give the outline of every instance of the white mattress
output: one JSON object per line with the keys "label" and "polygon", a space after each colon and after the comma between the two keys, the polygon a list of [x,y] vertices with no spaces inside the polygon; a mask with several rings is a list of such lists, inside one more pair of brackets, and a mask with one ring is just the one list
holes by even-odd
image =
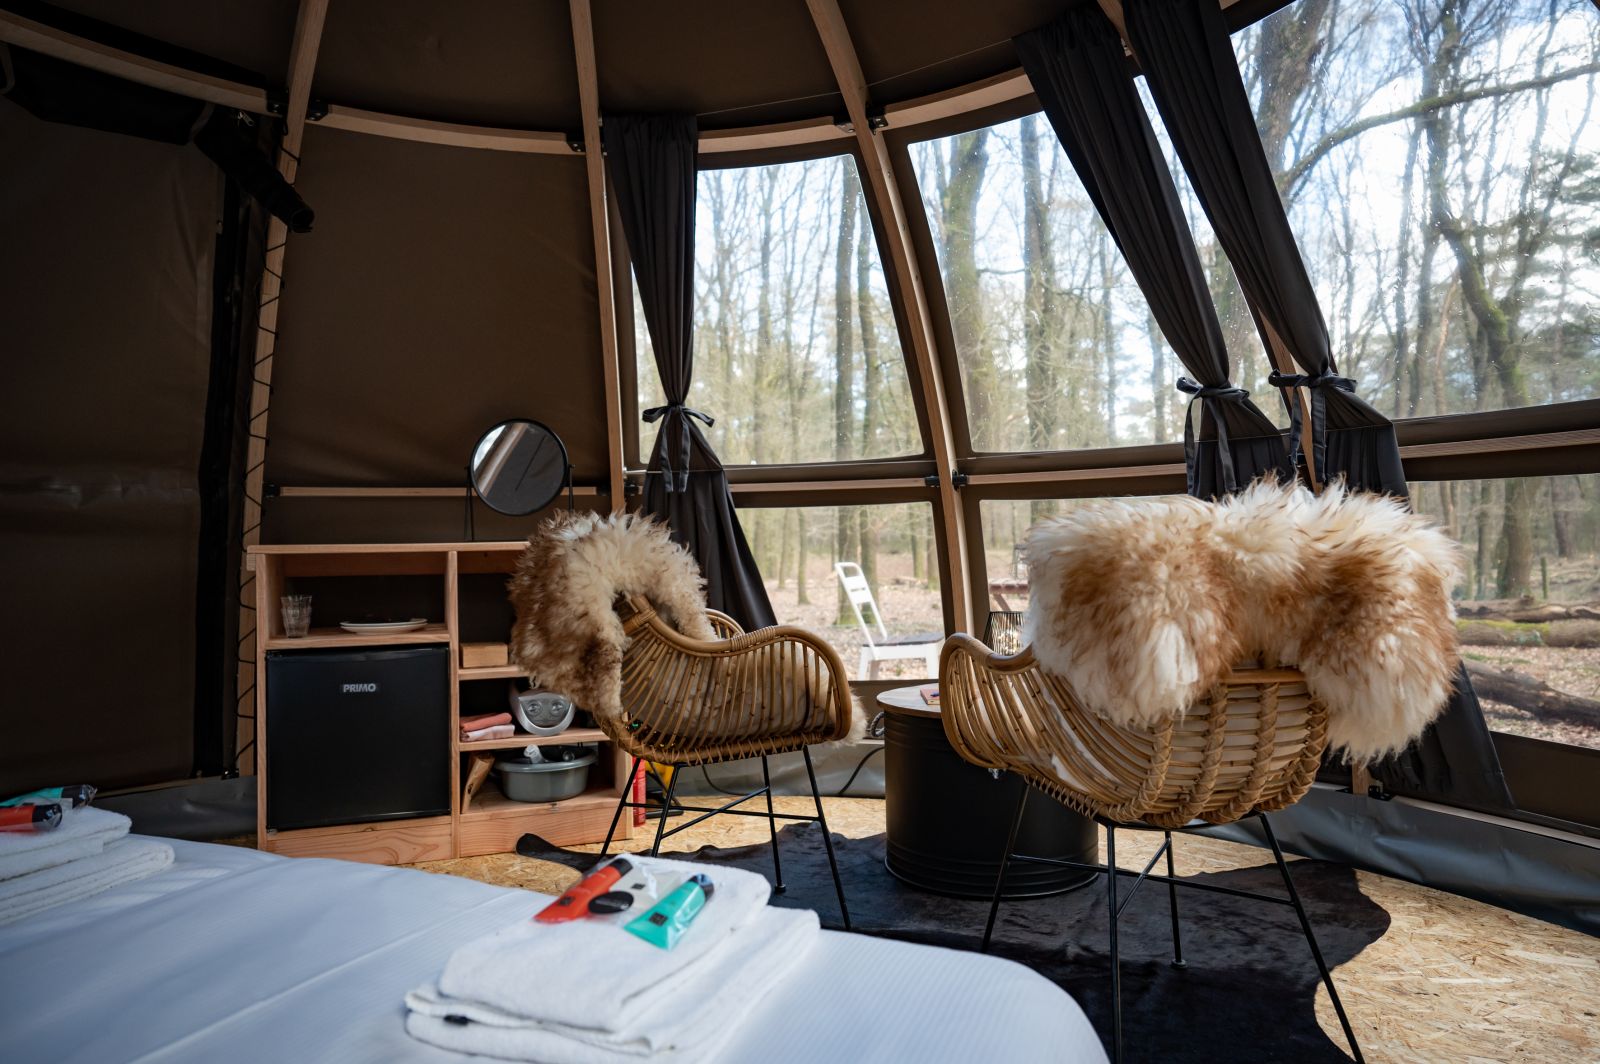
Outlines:
{"label": "white mattress", "polygon": [[[175,841],[177,864],[158,876],[60,907],[20,926],[0,927],[0,1021],[5,1059],[17,1061],[452,1061],[466,1058],[414,1042],[403,1032],[402,994],[438,972],[450,951],[467,939],[532,915],[548,898],[449,876],[336,861],[282,858],[238,848]],[[752,995],[752,1006],[721,1061],[778,1064],[787,1061],[1104,1061],[1102,1046],[1077,1004],[1054,984],[1020,965],[992,957],[826,931],[797,975],[780,987]]]}

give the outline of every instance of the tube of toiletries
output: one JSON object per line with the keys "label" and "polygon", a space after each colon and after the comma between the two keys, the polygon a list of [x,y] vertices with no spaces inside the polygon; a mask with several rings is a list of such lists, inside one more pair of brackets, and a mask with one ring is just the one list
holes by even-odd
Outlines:
{"label": "tube of toiletries", "polygon": [[626,930],[647,942],[664,949],[670,949],[678,942],[700,912],[715,888],[709,876],[696,873],[649,910],[626,925]]}
{"label": "tube of toiletries", "polygon": [[96,786],[85,784],[77,784],[64,786],[45,788],[0,801],[0,807],[16,806],[26,804],[45,804],[55,802],[66,803],[75,809],[91,803],[97,793]]}
{"label": "tube of toiletries", "polygon": [[63,818],[62,807],[58,804],[36,804],[13,806],[0,808],[0,831],[37,832],[52,831],[59,827]]}

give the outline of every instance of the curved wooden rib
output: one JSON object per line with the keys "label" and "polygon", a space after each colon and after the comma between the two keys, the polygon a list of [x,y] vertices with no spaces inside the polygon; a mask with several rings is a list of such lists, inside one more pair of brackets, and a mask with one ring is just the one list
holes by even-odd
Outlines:
{"label": "curved wooden rib", "polygon": [[832,647],[812,633],[798,627],[776,626],[745,634],[728,616],[710,611],[713,629],[728,637],[703,641],[683,635],[662,620],[646,600],[632,596],[619,604],[618,610],[631,641],[622,663],[622,719],[597,719],[609,738],[630,755],[673,765],[699,764],[793,751],[812,744],[843,739],[850,729],[853,705],[842,662]]}
{"label": "curved wooden rib", "polygon": [[983,767],[1013,771],[1083,814],[1121,822],[1141,820],[1159,827],[1176,827],[1196,819],[1225,824],[1254,812],[1278,810],[1299,800],[1310,787],[1327,744],[1326,709],[1308,693],[1303,674],[1291,668],[1239,666],[1185,716],[1145,729],[1111,723],[1084,708],[1067,682],[1040,667],[1030,646],[1016,655],[1000,655],[969,635],[957,634],[947,640],[941,655],[940,679],[943,722],[947,737],[961,757]]}

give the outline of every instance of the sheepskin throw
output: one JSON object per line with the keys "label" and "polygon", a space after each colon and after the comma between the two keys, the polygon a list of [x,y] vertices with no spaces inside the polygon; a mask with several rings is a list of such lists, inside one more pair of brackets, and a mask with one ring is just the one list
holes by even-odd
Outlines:
{"label": "sheepskin throw", "polygon": [[511,660],[544,686],[563,692],[579,706],[597,714],[620,717],[621,663],[629,640],[612,604],[619,595],[640,595],[650,601],[664,621],[686,636],[707,640],[716,638],[706,615],[703,576],[691,556],[671,540],[666,526],[634,514],[614,513],[608,516],[562,514],[544,523],[530,539],[510,582],[510,597],[517,614],[510,646]]}
{"label": "sheepskin throw", "polygon": [[1185,497],[1102,502],[1035,526],[1025,547],[1033,595],[1024,630],[1042,667],[1069,681],[1085,708],[1119,724],[1148,727],[1182,714],[1210,691],[1235,664],[1260,657],[1299,668],[1329,713],[1330,747],[1361,763],[1402,749],[1438,715],[1449,697],[1460,661],[1451,592],[1461,573],[1460,550],[1445,534],[1389,496],[1350,493],[1332,485],[1321,494],[1264,481],[1216,504]]}

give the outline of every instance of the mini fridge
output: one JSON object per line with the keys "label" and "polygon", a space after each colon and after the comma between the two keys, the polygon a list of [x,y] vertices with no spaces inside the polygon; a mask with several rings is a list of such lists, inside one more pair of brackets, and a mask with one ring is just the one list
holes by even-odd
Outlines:
{"label": "mini fridge", "polygon": [[267,654],[266,698],[267,826],[274,829],[294,829],[449,814],[450,745],[449,648],[436,646],[339,650],[274,651]]}

